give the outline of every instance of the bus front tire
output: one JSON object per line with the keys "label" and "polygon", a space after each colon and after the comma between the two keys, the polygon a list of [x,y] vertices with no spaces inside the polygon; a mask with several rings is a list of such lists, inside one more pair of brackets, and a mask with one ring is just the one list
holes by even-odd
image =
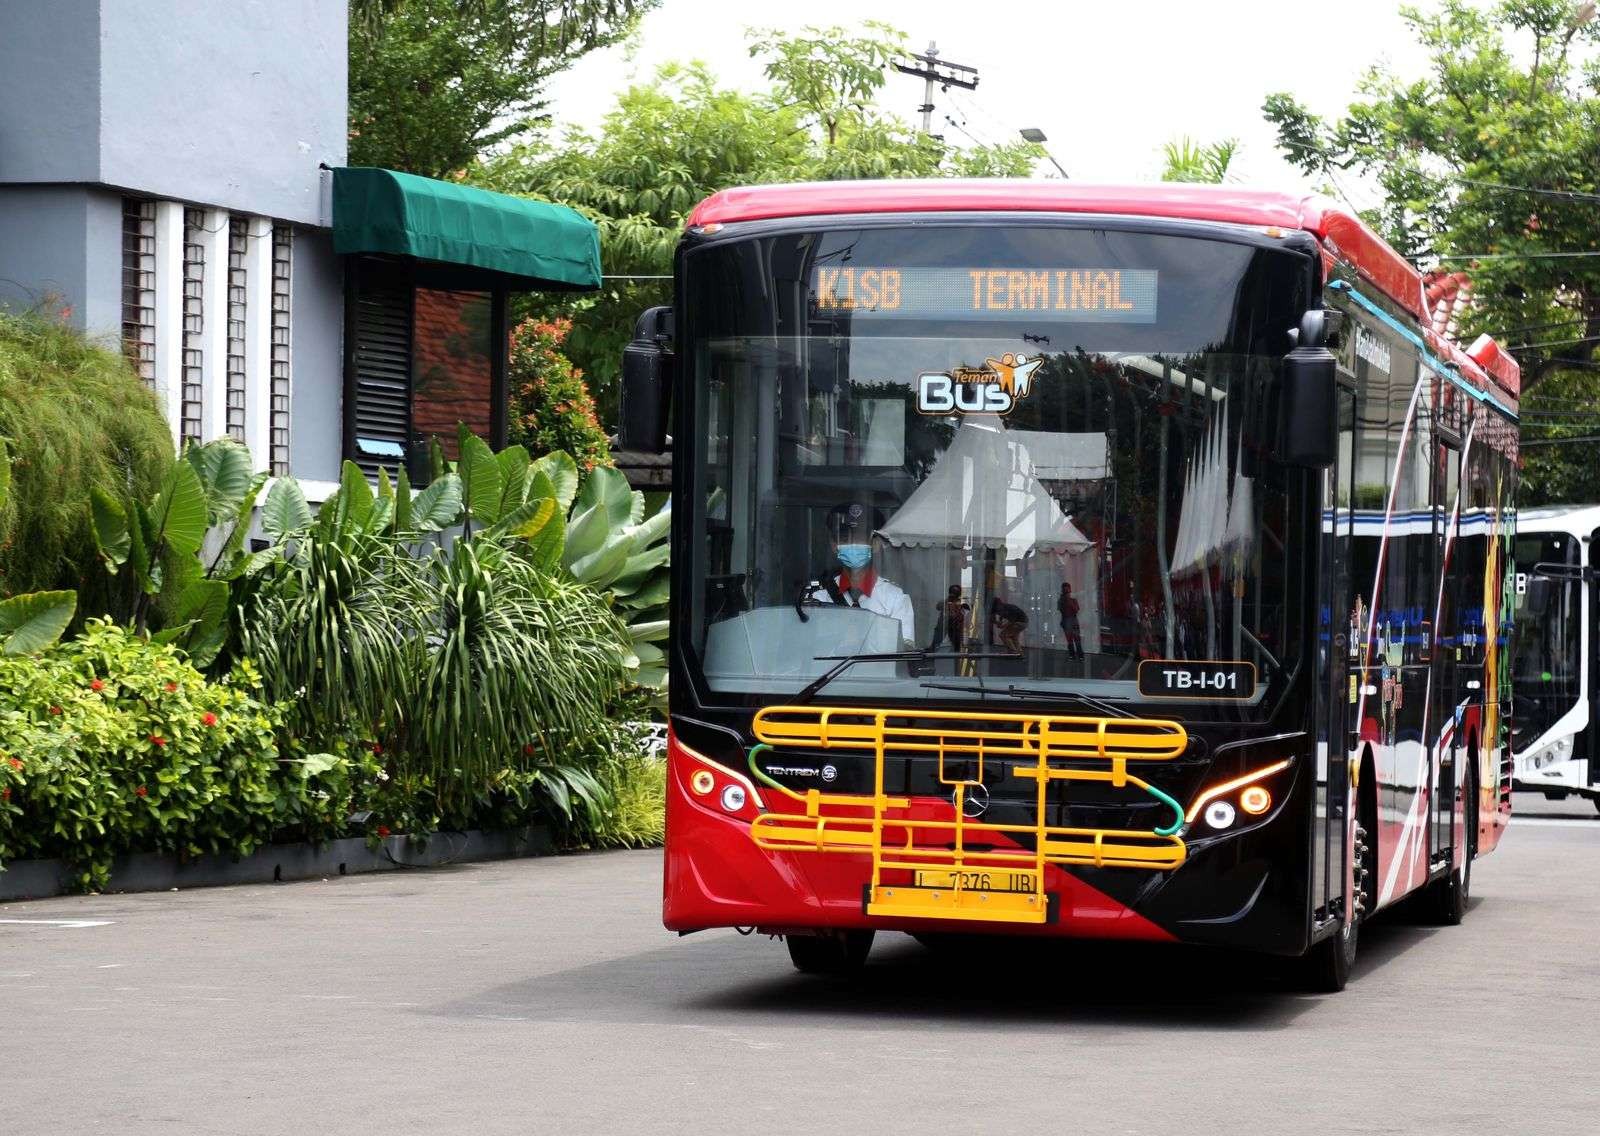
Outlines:
{"label": "bus front tire", "polygon": [[871,948],[875,933],[871,930],[848,930],[844,931],[825,931],[815,935],[786,935],[786,943],[792,963],[798,971],[805,974],[837,976],[851,974],[860,970],[865,963]]}
{"label": "bus front tire", "polygon": [[1347,914],[1339,930],[1313,946],[1301,960],[1301,977],[1304,988],[1317,993],[1338,993],[1345,988],[1357,954],[1361,925],[1366,915],[1372,909],[1373,883],[1375,879],[1376,849],[1367,843],[1368,829],[1363,808],[1356,824],[1355,845],[1358,856],[1356,870],[1357,911]]}
{"label": "bus front tire", "polygon": [[1461,865],[1430,886],[1429,900],[1432,906],[1433,921],[1441,925],[1454,926],[1462,922],[1469,903],[1472,864],[1476,855],[1478,816],[1478,800],[1474,777],[1469,774],[1464,790],[1465,802],[1464,828],[1466,845]]}

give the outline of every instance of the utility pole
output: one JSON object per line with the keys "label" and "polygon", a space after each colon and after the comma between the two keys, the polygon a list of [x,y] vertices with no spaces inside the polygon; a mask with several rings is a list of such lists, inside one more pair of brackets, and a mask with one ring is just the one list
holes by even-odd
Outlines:
{"label": "utility pole", "polygon": [[931,40],[925,53],[911,55],[912,63],[895,63],[895,69],[899,72],[925,79],[924,103],[919,107],[922,115],[922,133],[932,134],[932,117],[934,106],[934,89],[936,84],[946,91],[952,86],[974,91],[978,84],[978,70],[973,67],[939,60],[937,44]]}

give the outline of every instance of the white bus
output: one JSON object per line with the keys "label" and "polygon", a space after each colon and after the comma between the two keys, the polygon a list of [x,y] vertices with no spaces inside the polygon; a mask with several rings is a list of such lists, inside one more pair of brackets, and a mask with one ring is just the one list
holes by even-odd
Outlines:
{"label": "white bus", "polygon": [[1523,509],[1518,514],[1515,543],[1516,632],[1512,679],[1514,696],[1513,722],[1514,786],[1520,790],[1541,791],[1555,800],[1574,793],[1589,797],[1600,809],[1600,741],[1596,729],[1600,711],[1596,688],[1596,598],[1600,504]]}

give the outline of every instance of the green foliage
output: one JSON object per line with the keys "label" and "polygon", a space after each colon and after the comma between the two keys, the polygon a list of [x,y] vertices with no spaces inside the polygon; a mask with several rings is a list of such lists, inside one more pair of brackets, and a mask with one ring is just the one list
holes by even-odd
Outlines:
{"label": "green foliage", "polygon": [[[582,826],[594,825],[609,801],[592,772],[595,753],[604,749],[613,705],[629,686],[659,688],[663,680],[668,512],[645,518],[645,502],[613,468],[598,467],[582,480],[572,456],[560,450],[534,460],[518,445],[494,455],[480,439],[463,434],[457,471],[446,472],[404,509],[385,479],[376,495],[349,462],[340,487],[308,526],[290,490],[268,500],[269,513],[295,519],[272,524],[276,556],[256,577],[239,617],[239,649],[259,665],[272,698],[285,702],[285,733],[316,747],[377,745],[396,785],[433,803],[415,814],[458,818],[530,798]],[[454,540],[429,535],[460,526]]]}
{"label": "green foliage", "polygon": [[349,28],[349,160],[352,165],[381,166],[439,178],[462,169],[487,148],[527,133],[537,121],[542,107],[537,96],[546,80],[590,51],[624,37],[654,0],[354,0]]}
{"label": "green foliage", "polygon": [[1238,140],[1231,138],[1208,144],[1200,144],[1186,136],[1163,146],[1165,165],[1161,178],[1163,182],[1218,184],[1227,181],[1230,166],[1238,151]]}
{"label": "green foliage", "polygon": [[598,847],[645,847],[658,845],[663,841],[666,786],[666,767],[661,755],[651,752],[652,732],[648,718],[649,706],[637,703],[625,707],[611,726],[609,745],[599,764],[597,779],[605,792],[608,804],[588,835],[588,842]]}
{"label": "green foliage", "polygon": [[92,619],[80,637],[28,658],[0,657],[0,858],[60,857],[71,865],[80,889],[103,887],[112,857],[131,851],[159,851],[191,856],[212,852],[248,853],[285,826],[325,826],[336,822],[319,794],[333,766],[313,775],[301,764],[279,761],[276,737],[278,710],[258,699],[256,675],[246,666],[219,682],[209,682],[172,647],[153,644],[124,628]]}
{"label": "green foliage", "polygon": [[[1447,0],[1430,12],[1407,10],[1405,16],[1429,57],[1426,75],[1406,82],[1378,65],[1366,75],[1359,100],[1337,121],[1323,121],[1285,93],[1271,95],[1264,107],[1286,156],[1307,171],[1334,180],[1344,170],[1357,170],[1376,179],[1385,201],[1368,217],[1403,254],[1423,260],[1443,256],[1448,269],[1471,269],[1476,303],[1463,315],[1467,337],[1486,330],[1512,345],[1552,344],[1517,352],[1527,390],[1564,367],[1587,369],[1600,353],[1600,258],[1538,255],[1600,248],[1600,214],[1592,199],[1562,197],[1562,191],[1600,192],[1600,64],[1592,57],[1600,32],[1593,5],[1559,0],[1516,0],[1485,7]],[[1497,259],[1461,260],[1462,253],[1490,254]]]}
{"label": "green foliage", "polygon": [[58,318],[0,313],[0,439],[4,439],[9,491],[0,494],[0,595],[40,590],[77,589],[87,615],[107,609],[111,584],[96,566],[94,495],[151,497],[173,460],[172,436],[157,400],[118,353],[92,344]]}
{"label": "green foliage", "polygon": [[571,319],[561,318],[551,321],[528,319],[512,330],[507,375],[511,391],[509,429],[511,440],[536,452],[562,451],[571,454],[582,469],[612,464],[607,437],[598,420],[594,403],[580,372],[560,350],[572,327]]}
{"label": "green foliage", "polygon": [[[154,610],[163,629],[155,639],[180,644],[197,664],[205,667],[225,649],[229,632],[228,616],[234,589],[247,590],[250,578],[270,558],[270,554],[247,555],[242,548],[265,475],[251,475],[248,450],[229,438],[187,447],[182,460],[171,465],[149,505],[131,495],[121,499],[97,489],[91,493],[94,539],[104,567],[116,582],[112,593],[123,602],[107,605],[107,613],[132,623],[137,630],[146,631]],[[292,511],[297,488],[269,494],[270,513],[263,521],[269,530],[284,523],[284,510]],[[217,551],[208,562],[202,557],[208,534],[214,534]]]}
{"label": "green foliage", "polygon": [[473,181],[501,191],[532,194],[573,205],[599,225],[607,283],[597,294],[529,297],[527,311],[547,320],[566,315],[573,325],[563,349],[586,377],[604,423],[614,419],[621,355],[641,309],[670,300],[670,281],[615,278],[671,275],[672,254],[687,214],[698,201],[722,188],[749,184],[858,178],[1025,176],[1043,151],[1029,143],[965,149],[926,135],[872,106],[904,38],[891,28],[869,22],[859,33],[837,28],[805,29],[793,35],[752,32],[752,53],[763,61],[772,88],[755,96],[722,87],[704,65],[667,65],[652,80],[624,91],[596,134],[574,129],[556,146],[548,137],[525,141],[468,172]]}
{"label": "green foliage", "polygon": [[76,610],[76,593],[69,591],[51,591],[24,594],[0,600],[0,654],[9,655],[33,654],[54,644],[66,630]]}

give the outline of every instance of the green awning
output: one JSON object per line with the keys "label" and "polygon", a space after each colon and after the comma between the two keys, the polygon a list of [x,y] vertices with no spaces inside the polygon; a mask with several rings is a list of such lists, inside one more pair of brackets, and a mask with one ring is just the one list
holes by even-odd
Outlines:
{"label": "green awning", "polygon": [[340,254],[385,254],[484,269],[510,278],[509,287],[530,289],[596,289],[601,283],[598,230],[595,225],[568,207],[379,168],[348,167],[334,169],[332,194],[334,250]]}

